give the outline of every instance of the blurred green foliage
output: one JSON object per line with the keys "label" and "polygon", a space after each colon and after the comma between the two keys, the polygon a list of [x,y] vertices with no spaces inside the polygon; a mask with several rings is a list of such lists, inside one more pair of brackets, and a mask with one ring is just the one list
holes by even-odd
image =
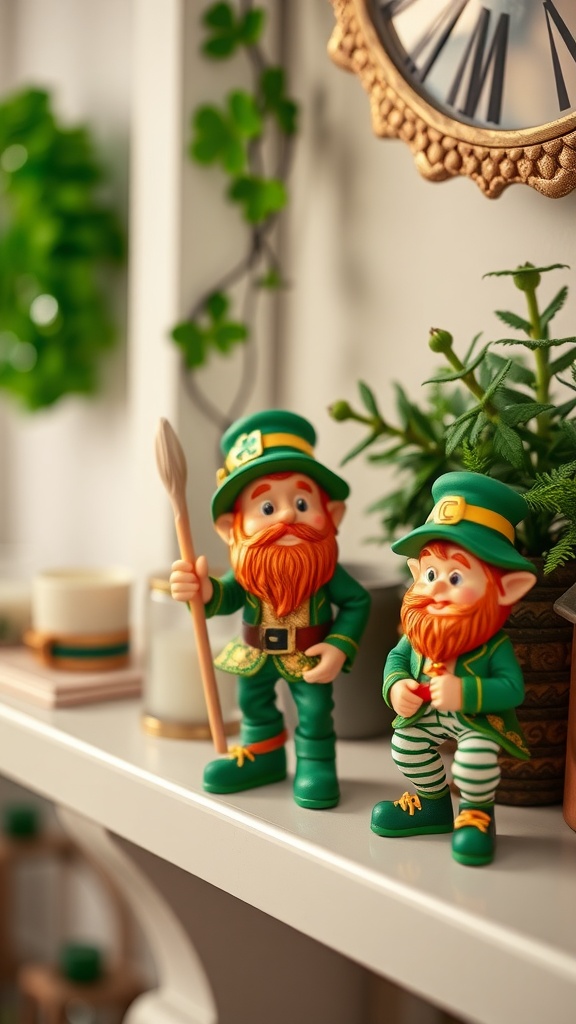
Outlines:
{"label": "blurred green foliage", "polygon": [[91,394],[97,389],[99,360],[116,338],[104,284],[103,267],[124,262],[124,236],[114,211],[99,197],[103,174],[86,127],[64,128],[56,121],[48,92],[29,87],[0,101],[0,387],[16,398],[25,409],[34,410],[49,406],[68,393]]}
{"label": "blurred green foliage", "polygon": [[569,289],[564,285],[541,310],[538,291],[543,274],[565,268],[559,264],[539,268],[529,264],[485,275],[511,279],[526,301],[526,314],[497,309],[496,317],[520,336],[500,338],[479,346],[481,335],[476,335],[462,359],[457,355],[450,332],[433,328],[428,346],[448,363],[434,377],[424,382],[430,389],[421,403],[412,402],[399,384],[396,388],[396,424],[385,417],[372,390],[364,383],[359,384],[362,409],[357,412],[346,400],[333,403],[330,414],[338,421],[354,420],[364,425],[366,434],[343,461],[367,451],[370,462],[392,467],[395,482],[371,510],[381,515],[382,539],[388,541],[426,521],[431,505],[430,490],[435,479],[445,472],[464,469],[493,476],[524,494],[531,511],[517,531],[519,545],[527,556],[546,556],[545,569],[547,573],[576,555],[576,398],[569,392],[576,392],[576,336],[550,338],[549,324],[565,304]]}
{"label": "blurred green foliage", "polygon": [[[297,133],[298,106],[287,94],[284,69],[267,61],[261,45],[266,23],[266,12],[247,1],[237,7],[228,2],[216,2],[203,11],[202,23],[206,33],[200,52],[212,60],[223,61],[243,51],[252,69],[253,85],[251,90],[238,88],[230,91],[221,103],[202,104],[192,114],[192,137],[188,151],[192,160],[199,165],[217,167],[224,176],[226,198],[237,207],[250,229],[246,254],[237,267],[198,299],[187,318],[173,328],[171,336],[181,350],[186,367],[194,371],[206,363],[211,351],[226,355],[235,346],[250,339],[251,319],[246,310],[237,316],[230,315],[233,304],[230,288],[244,281],[248,291],[281,288],[283,281],[280,264],[269,238],[270,232],[288,200],[286,183],[290,139]],[[267,172],[265,166],[273,152],[278,165],[273,172]],[[246,300],[245,304],[253,312],[253,304]]]}

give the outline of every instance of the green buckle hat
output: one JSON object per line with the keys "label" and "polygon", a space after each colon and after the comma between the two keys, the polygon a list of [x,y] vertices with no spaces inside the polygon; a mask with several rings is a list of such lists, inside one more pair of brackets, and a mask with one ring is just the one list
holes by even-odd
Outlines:
{"label": "green buckle hat", "polygon": [[345,500],[349,493],[349,487],[345,481],[316,460],[314,456],[316,433],[311,423],[303,417],[285,410],[267,410],[247,416],[233,423],[223,435],[220,445],[224,458],[224,464],[217,474],[217,489],[212,498],[212,514],[214,521],[223,513],[231,511],[237,498],[248,483],[260,477],[278,472],[299,472],[315,481],[333,500]]}
{"label": "green buckle hat", "polygon": [[534,565],[515,549],[515,526],[527,515],[528,507],[524,497],[502,482],[480,474],[469,472],[452,472],[440,476],[431,487],[434,507],[425,523],[391,545],[393,552],[410,557],[417,557],[426,542],[434,539],[452,541],[489,564],[512,570],[537,571]]}

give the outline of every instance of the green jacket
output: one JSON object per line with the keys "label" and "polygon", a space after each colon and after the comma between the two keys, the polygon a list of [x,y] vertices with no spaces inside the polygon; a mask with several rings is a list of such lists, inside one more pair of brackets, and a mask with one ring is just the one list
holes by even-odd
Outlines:
{"label": "green jacket", "polygon": [[[463,708],[455,714],[459,721],[495,740],[510,754],[521,759],[528,759],[530,754],[514,709],[523,702],[524,694],[524,681],[512,644],[506,633],[502,629],[485,644],[458,657],[454,673],[462,679]],[[388,705],[392,707],[389,695],[393,684],[401,679],[412,678],[419,681],[429,679],[422,671],[424,657],[416,653],[407,638],[403,637],[387,658],[384,670],[383,696]],[[397,715],[392,724],[396,728],[415,724],[430,707],[429,702],[424,702],[415,714],[408,719]]]}
{"label": "green jacket", "polygon": [[[349,672],[357,652],[360,640],[368,619],[371,601],[369,593],[338,564],[331,580],[310,597],[310,626],[332,621],[334,605],[338,610],[325,641],[340,649],[347,656],[342,671]],[[303,671],[317,663],[317,658],[311,659],[300,653],[296,655],[272,655],[248,646],[241,638],[235,638],[215,661],[217,667],[237,675],[252,676],[272,657],[280,675],[289,681],[301,679]],[[233,575],[230,571],[220,578],[211,578],[214,590],[212,598],[205,607],[207,617],[230,614],[242,609],[244,621],[251,626],[259,624],[262,617],[262,605],[259,599],[242,588]]]}

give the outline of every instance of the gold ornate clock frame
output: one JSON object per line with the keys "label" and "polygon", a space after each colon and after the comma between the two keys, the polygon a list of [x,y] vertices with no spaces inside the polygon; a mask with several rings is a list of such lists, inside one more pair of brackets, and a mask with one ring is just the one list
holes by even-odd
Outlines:
{"label": "gold ornate clock frame", "polygon": [[426,179],[437,182],[460,176],[469,176],[488,198],[496,198],[511,184],[527,184],[549,198],[561,198],[576,188],[576,113],[544,127],[517,131],[495,131],[460,123],[432,107],[409,86],[383,48],[368,14],[366,0],[331,0],[337,22],[328,45],[329,55],[337,65],[358,75],[369,96],[373,130],[378,137],[399,138],[412,149],[417,168]]}

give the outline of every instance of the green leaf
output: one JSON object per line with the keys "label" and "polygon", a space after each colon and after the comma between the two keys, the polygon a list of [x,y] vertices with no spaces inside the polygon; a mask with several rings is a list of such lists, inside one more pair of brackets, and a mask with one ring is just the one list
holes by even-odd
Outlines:
{"label": "green leaf", "polygon": [[469,421],[473,418],[478,415],[483,415],[483,411],[480,405],[475,405],[474,407],[467,410],[456,419],[450,426],[450,428],[456,427],[465,422]]}
{"label": "green leaf", "polygon": [[256,282],[257,286],[266,289],[273,290],[287,287],[286,283],[283,279],[281,274],[277,268],[271,268],[262,277],[258,278]]}
{"label": "green leaf", "polygon": [[499,339],[494,343],[508,346],[513,345],[519,345],[534,351],[541,349],[548,349],[565,344],[574,344],[576,341],[576,336],[570,336],[559,339]]}
{"label": "green leaf", "polygon": [[284,70],[280,67],[273,66],[265,69],[260,78],[260,89],[263,97],[264,109],[275,116],[281,130],[288,135],[294,134],[297,128],[298,105],[285,94],[285,79]]}
{"label": "green leaf", "polygon": [[[571,453],[576,449],[576,425],[573,420],[560,424],[560,428],[570,447]],[[576,516],[576,507],[575,509],[575,518]]]}
{"label": "green leaf", "polygon": [[217,60],[222,60],[231,56],[234,52],[237,46],[237,38],[233,35],[228,36],[223,35],[219,36],[214,36],[207,40],[202,44],[201,51],[205,56]]}
{"label": "green leaf", "polygon": [[487,343],[474,360],[460,371],[428,379],[424,381],[425,384],[451,382],[460,380],[468,374],[474,371],[484,358],[489,348],[492,343]]}
{"label": "green leaf", "polygon": [[344,465],[367,449],[380,435],[372,433],[364,439],[345,455],[340,464]]}
{"label": "green leaf", "polygon": [[248,329],[246,324],[238,322],[229,321],[216,325],[211,334],[217,349],[226,355],[236,343],[246,341],[248,334]]}
{"label": "green leaf", "polygon": [[206,10],[202,18],[203,24],[214,32],[203,43],[201,49],[205,56],[215,59],[225,59],[233,54],[240,42],[239,33],[233,8],[227,3],[216,3]]}
{"label": "green leaf", "polygon": [[204,13],[202,17],[203,24],[207,27],[229,32],[233,30],[235,26],[235,17],[231,4],[224,2],[219,2],[210,6]]}
{"label": "green leaf", "polygon": [[[508,380],[534,387],[536,382],[534,372],[525,366],[518,360],[512,362],[508,376]],[[510,361],[493,352],[489,352],[486,361],[494,373],[497,372]]]}
{"label": "green leaf", "polygon": [[480,412],[478,415],[470,433],[469,440],[470,445],[475,446],[478,442],[483,430],[487,427],[490,421],[489,421],[484,412]]}
{"label": "green leaf", "polygon": [[271,216],[279,212],[285,205],[287,201],[287,193],[283,182],[279,179],[264,179],[246,175],[234,180],[228,192],[229,199],[242,205],[245,219],[251,223],[258,224],[264,222]]}
{"label": "green leaf", "polygon": [[259,42],[264,29],[266,14],[262,8],[254,8],[246,12],[240,23],[238,36],[240,41],[247,46],[252,46]]}
{"label": "green leaf", "polygon": [[264,69],[260,77],[260,87],[264,102],[265,108],[270,111],[275,110],[280,100],[284,97],[285,83],[285,73],[283,68],[278,66],[271,66]]}
{"label": "green leaf", "polygon": [[532,329],[530,322],[514,313],[505,311],[495,311],[497,317],[508,326],[521,330],[529,335]]}
{"label": "green leaf", "polygon": [[398,382],[394,382],[393,386],[396,394],[396,404],[398,412],[401,417],[404,427],[407,427],[409,424],[412,406],[403,388]]}
{"label": "green leaf", "polygon": [[508,406],[500,412],[501,417],[507,425],[511,426],[526,423],[531,419],[544,413],[554,409],[554,405],[527,401],[512,407]]}
{"label": "green leaf", "polygon": [[576,554],[576,528],[570,528],[560,538],[557,543],[547,554],[544,566],[544,573],[548,574],[554,571],[558,567],[566,564],[572,560]]}
{"label": "green leaf", "polygon": [[[402,441],[398,444],[393,444],[390,448],[371,454],[367,460],[373,463],[380,462],[387,463],[392,462],[396,465],[402,461],[397,456],[405,456],[406,452],[406,445],[404,441]],[[375,438],[381,436],[376,434],[372,436]]]}
{"label": "green leaf", "polygon": [[253,96],[242,90],[236,90],[228,96],[228,105],[232,121],[237,132],[248,139],[256,138],[261,135],[263,127],[262,118]]}
{"label": "green leaf", "polygon": [[566,369],[574,364],[576,360],[576,347],[572,347],[565,353],[549,364],[549,372],[554,375]]}
{"label": "green leaf", "polygon": [[485,390],[483,398],[483,404],[489,401],[502,385],[509,373],[512,365],[512,361],[508,360],[494,378],[490,384]]}
{"label": "green leaf", "polygon": [[544,331],[549,323],[564,305],[568,294],[568,289],[565,285],[557,294],[540,316],[540,322],[542,330]]}
{"label": "green leaf", "polygon": [[201,107],[196,111],[193,122],[195,136],[191,148],[191,153],[199,162],[207,164],[222,159],[230,144],[235,141],[229,125],[221,113],[216,107],[206,105]]}
{"label": "green leaf", "polygon": [[565,417],[576,407],[576,399],[573,399],[556,407],[556,415],[559,420]]}
{"label": "green leaf", "polygon": [[513,270],[506,270],[484,273],[483,278],[489,277],[516,276],[522,274],[538,273],[542,274],[557,269],[570,269],[568,265],[562,264],[555,264],[544,267],[535,267],[531,266],[519,267]]}
{"label": "green leaf", "polygon": [[363,382],[359,380],[358,386],[362,402],[367,411],[372,415],[380,419],[380,414],[374,394],[370,388]]}
{"label": "green leaf", "polygon": [[470,416],[467,416],[456,423],[449,427],[446,433],[446,443],[445,447],[446,455],[452,454],[458,447],[471,430],[473,425]]}
{"label": "green leaf", "polygon": [[185,364],[189,369],[197,369],[205,362],[206,348],[206,341],[204,332],[193,321],[186,321],[176,326],[171,332],[171,336],[183,352]]}
{"label": "green leaf", "polygon": [[223,292],[215,292],[210,295],[205,304],[205,308],[208,313],[214,322],[218,322],[224,318],[229,308],[229,299]]}
{"label": "green leaf", "polygon": [[474,351],[478,342],[481,337],[483,332],[480,332],[474,336],[468,349],[463,359],[463,363],[466,365],[472,357]]}
{"label": "green leaf", "polygon": [[281,130],[288,136],[295,134],[298,129],[298,120],[299,108],[297,103],[289,99],[284,99],[277,105],[276,112],[277,121]]}
{"label": "green leaf", "polygon": [[517,433],[511,428],[503,423],[499,423],[494,432],[494,446],[496,451],[508,462],[517,469],[521,469],[524,465],[525,461],[524,451],[521,440]]}
{"label": "green leaf", "polygon": [[437,436],[432,419],[419,409],[417,406],[413,405],[411,410],[410,419],[410,424],[415,432],[433,443],[437,443]]}

